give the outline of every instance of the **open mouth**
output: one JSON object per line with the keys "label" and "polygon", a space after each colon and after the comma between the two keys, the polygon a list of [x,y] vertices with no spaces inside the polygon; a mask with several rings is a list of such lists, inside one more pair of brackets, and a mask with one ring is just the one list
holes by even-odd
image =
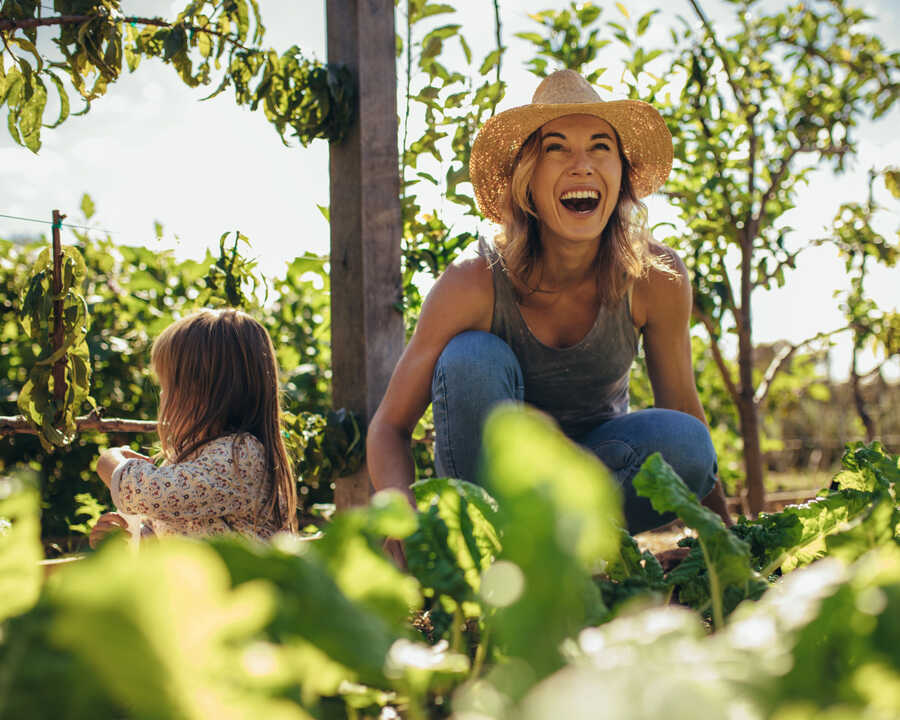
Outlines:
{"label": "open mouth", "polygon": [[600,200],[599,192],[595,190],[575,190],[566,192],[560,197],[560,201],[565,208],[573,212],[581,214],[587,214],[593,212],[599,204]]}

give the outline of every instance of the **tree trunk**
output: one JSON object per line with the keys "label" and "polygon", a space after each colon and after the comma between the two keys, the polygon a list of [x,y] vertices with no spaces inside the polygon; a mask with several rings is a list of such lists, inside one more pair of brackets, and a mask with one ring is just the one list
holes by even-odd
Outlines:
{"label": "tree trunk", "polygon": [[747,507],[749,514],[754,517],[764,510],[765,503],[764,475],[759,426],[759,409],[756,401],[753,378],[754,360],[752,332],[751,296],[752,290],[751,277],[753,257],[753,242],[756,232],[755,224],[749,221],[741,236],[742,253],[741,272],[741,296],[740,321],[738,325],[739,346],[738,357],[740,384],[739,410],[741,430],[743,442]]}
{"label": "tree trunk", "polygon": [[754,517],[764,510],[765,506],[764,471],[759,429],[759,416],[758,407],[752,398],[741,397],[739,410],[741,431],[743,442],[745,474],[746,504],[749,515]]}
{"label": "tree trunk", "polygon": [[875,439],[876,433],[876,427],[874,421],[868,411],[861,391],[860,380],[857,369],[857,349],[854,345],[852,356],[852,361],[850,375],[851,385],[856,409],[865,429],[867,443],[871,443]]}

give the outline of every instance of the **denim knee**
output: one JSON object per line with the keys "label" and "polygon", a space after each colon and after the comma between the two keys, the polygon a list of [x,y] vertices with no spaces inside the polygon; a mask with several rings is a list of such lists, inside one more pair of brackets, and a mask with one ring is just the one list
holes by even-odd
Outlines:
{"label": "denim knee", "polygon": [[437,361],[432,381],[432,398],[435,427],[435,464],[439,475],[458,478],[472,482],[477,478],[483,424],[490,410],[501,401],[523,401],[524,388],[521,368],[515,355],[504,341],[489,333],[478,331],[467,331],[456,336],[450,340]]}
{"label": "denim knee", "polygon": [[483,331],[466,331],[454,337],[448,342],[438,359],[433,377],[432,388],[432,397],[439,395],[443,388],[439,384],[472,388],[484,385],[501,388],[509,392],[509,397],[521,399],[524,394],[522,373],[518,360],[509,346],[499,337]]}
{"label": "denim knee", "polygon": [[671,439],[677,444],[677,448],[659,448],[663,458],[672,457],[670,462],[690,489],[702,500],[713,488],[717,471],[717,458],[709,431],[705,424],[695,417],[681,413],[686,416],[679,419],[678,430]]}

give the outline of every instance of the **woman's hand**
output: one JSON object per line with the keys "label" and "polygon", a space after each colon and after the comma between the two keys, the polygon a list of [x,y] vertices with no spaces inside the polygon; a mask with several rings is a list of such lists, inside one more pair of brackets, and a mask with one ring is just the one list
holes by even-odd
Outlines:
{"label": "woman's hand", "polygon": [[92,529],[89,538],[89,544],[91,548],[95,548],[109,535],[115,533],[124,533],[127,537],[131,537],[126,519],[118,513],[114,512],[109,512],[100,516],[97,522]]}

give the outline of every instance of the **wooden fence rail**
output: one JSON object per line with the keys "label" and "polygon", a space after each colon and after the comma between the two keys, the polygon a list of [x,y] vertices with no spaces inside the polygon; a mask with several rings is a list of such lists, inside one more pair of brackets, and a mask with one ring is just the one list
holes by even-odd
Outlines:
{"label": "wooden fence rail", "polygon": [[[117,418],[102,418],[94,414],[76,418],[76,426],[78,431],[93,430],[110,433],[114,432],[121,433],[136,433],[155,432],[158,424],[154,421],[147,421]],[[0,437],[9,435],[22,434],[39,434],[24,416],[0,416]]]}

